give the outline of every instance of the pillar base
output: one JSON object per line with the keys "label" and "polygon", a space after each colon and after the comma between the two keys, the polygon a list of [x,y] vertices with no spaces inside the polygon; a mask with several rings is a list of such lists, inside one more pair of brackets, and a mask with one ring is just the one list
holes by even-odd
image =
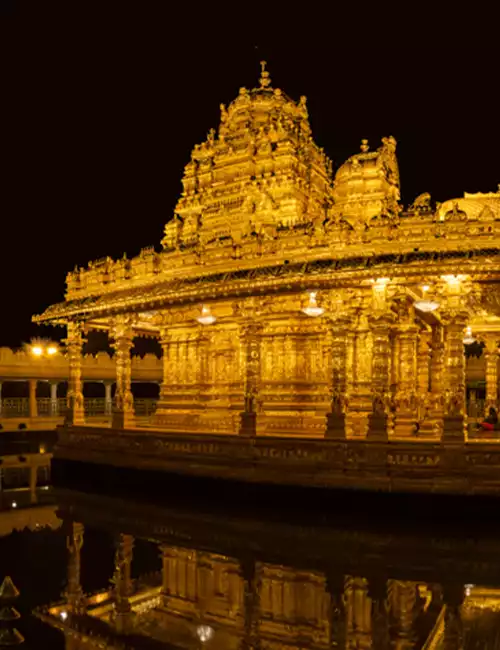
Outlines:
{"label": "pillar base", "polygon": [[465,443],[464,421],[464,417],[460,415],[456,416],[445,416],[443,419],[443,427],[442,442]]}
{"label": "pillar base", "polygon": [[254,412],[247,412],[245,411],[240,413],[240,424],[239,435],[246,437],[256,437],[256,426],[257,414]]}
{"label": "pillar base", "polygon": [[67,426],[76,426],[83,425],[85,422],[84,411],[79,409],[77,410],[73,408],[69,407],[65,412],[64,423]]}
{"label": "pillar base", "polygon": [[113,412],[112,417],[112,429],[123,429],[130,428],[134,426],[134,414],[127,411],[118,410]]}
{"label": "pillar base", "polygon": [[388,441],[388,417],[386,414],[372,413],[368,419],[368,428],[367,439],[371,440],[384,442]]}
{"label": "pillar base", "polygon": [[342,413],[328,413],[326,416],[326,423],[325,438],[331,439],[344,440],[346,439],[346,432],[345,415]]}
{"label": "pillar base", "polygon": [[115,612],[114,619],[116,630],[119,634],[129,634],[133,626],[133,621],[135,614],[131,610],[124,612]]}
{"label": "pillar base", "polygon": [[417,417],[415,413],[409,412],[396,412],[394,423],[394,438],[406,438],[415,437],[417,433]]}

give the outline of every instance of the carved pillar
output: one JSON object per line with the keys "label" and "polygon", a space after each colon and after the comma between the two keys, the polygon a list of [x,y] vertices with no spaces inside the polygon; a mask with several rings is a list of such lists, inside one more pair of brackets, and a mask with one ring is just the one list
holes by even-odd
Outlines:
{"label": "carved pillar", "polygon": [[346,438],[345,419],[345,411],[347,386],[348,346],[350,351],[350,361],[349,370],[352,374],[352,357],[354,346],[353,339],[348,336],[350,321],[345,318],[339,318],[331,321],[327,335],[331,356],[326,365],[330,373],[331,409],[327,416],[325,437],[331,438],[342,439]]}
{"label": "carved pillar", "polygon": [[368,438],[376,440],[386,440],[388,436],[388,409],[390,401],[391,367],[391,328],[393,319],[390,313],[374,314],[371,320],[371,324],[373,339],[372,372],[373,412],[370,416]]}
{"label": "carved pillar", "polygon": [[65,595],[70,613],[79,614],[85,613],[86,609],[86,605],[81,584],[81,549],[83,544],[84,528],[83,524],[75,522],[70,522],[67,538],[68,561],[67,570],[67,583]]}
{"label": "carved pillar", "polygon": [[399,347],[398,372],[398,382],[395,397],[395,410],[394,437],[408,437],[414,435],[417,419],[416,379],[417,375],[417,342],[418,328],[413,322],[412,313],[406,322],[399,325],[397,331],[397,335]]}
{"label": "carved pillar", "polygon": [[115,351],[116,369],[116,381],[115,408],[113,414],[113,428],[125,428],[129,426],[133,426],[134,420],[134,409],[133,398],[131,390],[131,351],[133,344],[133,332],[130,326],[127,322],[117,322],[112,330],[112,334],[114,341],[112,345]]}
{"label": "carved pillar", "polygon": [[50,382],[50,387],[51,409],[51,415],[53,416],[57,416],[58,414],[58,407],[57,394],[58,382],[56,381],[54,382]]}
{"label": "carved pillar", "polygon": [[105,415],[112,415],[112,408],[113,404],[112,397],[112,386],[113,382],[107,381],[104,382],[105,392]]}
{"label": "carved pillar", "polygon": [[112,582],[114,585],[114,608],[116,625],[119,633],[125,633],[130,629],[132,613],[130,602],[130,597],[133,591],[133,586],[131,576],[131,565],[133,554],[133,550],[134,540],[133,536],[126,534],[120,534],[117,541],[115,557],[115,568]]}
{"label": "carved pillar", "polygon": [[69,322],[67,326],[67,337],[65,341],[69,363],[69,377],[67,397],[67,406],[68,410],[66,420],[68,424],[77,425],[84,423],[84,403],[81,373],[83,338],[83,327],[81,323]]}
{"label": "carved pillar", "polygon": [[326,588],[328,592],[330,600],[329,607],[329,648],[337,648],[340,650],[344,650],[346,646],[346,622],[345,595],[344,596],[345,580],[344,575],[335,572],[327,573],[326,582]]}
{"label": "carved pillar", "polygon": [[38,415],[37,400],[36,396],[37,384],[37,380],[33,379],[29,379],[29,418],[36,418]]}
{"label": "carved pillar", "polygon": [[430,390],[427,395],[427,401],[425,407],[425,416],[421,423],[419,432],[422,436],[440,439],[442,435],[443,422],[444,388],[444,359],[445,355],[444,346],[444,334],[442,325],[439,323],[433,326],[430,343]]}
{"label": "carved pillar", "polygon": [[463,339],[468,316],[467,312],[456,310],[442,313],[442,320],[444,324],[445,361],[444,368],[444,381],[445,395],[443,429],[443,440],[450,442],[463,442],[465,438],[466,415],[465,410],[465,357]]}
{"label": "carved pillar", "polygon": [[418,421],[421,429],[426,418],[429,407],[429,397],[431,386],[431,353],[432,331],[420,331],[418,338],[417,365],[418,413]]}
{"label": "carved pillar", "polygon": [[487,415],[491,407],[498,411],[498,334],[487,334],[484,338],[485,345],[484,352],[486,364],[485,372],[486,386],[485,413]]}
{"label": "carved pillar", "polygon": [[372,357],[373,341],[366,314],[362,313],[359,317],[357,325],[352,334],[347,336],[347,356],[350,372],[348,376],[348,387],[346,417],[346,436],[354,438],[365,438],[368,430],[368,417],[372,410],[372,391],[371,387],[372,367]]}
{"label": "carved pillar", "polygon": [[444,602],[446,607],[444,621],[443,650],[463,650],[463,627],[461,615],[461,607],[464,597],[464,590],[462,585],[445,585],[443,591]]}
{"label": "carved pillar", "polygon": [[258,398],[261,372],[261,363],[260,344],[261,324],[254,321],[245,324],[240,327],[240,344],[242,348],[243,356],[244,409],[240,416],[240,435],[249,436],[256,436],[256,407]]}

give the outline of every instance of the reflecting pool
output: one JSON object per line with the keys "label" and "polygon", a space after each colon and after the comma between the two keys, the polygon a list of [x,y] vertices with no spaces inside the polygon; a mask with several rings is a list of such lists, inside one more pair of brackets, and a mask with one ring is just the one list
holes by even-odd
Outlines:
{"label": "reflecting pool", "polygon": [[213,484],[170,478],[149,491],[149,498],[131,485],[120,484],[104,493],[61,486],[47,490],[43,502],[23,504],[0,512],[0,578],[10,575],[20,594],[15,604],[22,617],[10,623],[24,635],[26,648],[72,649],[110,648],[325,649],[492,649],[500,647],[500,541],[493,502],[346,493],[282,490],[225,483]]}

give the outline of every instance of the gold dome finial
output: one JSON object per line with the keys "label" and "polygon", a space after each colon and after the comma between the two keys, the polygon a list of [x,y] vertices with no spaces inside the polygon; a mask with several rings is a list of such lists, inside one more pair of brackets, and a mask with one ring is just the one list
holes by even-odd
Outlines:
{"label": "gold dome finial", "polygon": [[271,81],[269,72],[266,69],[267,63],[266,61],[262,61],[260,62],[261,68],[261,75],[259,80],[260,84],[260,88],[266,88],[270,86],[271,85]]}
{"label": "gold dome finial", "polygon": [[366,139],[362,139],[361,143],[361,147],[360,147],[362,152],[365,153],[369,150],[368,140]]}

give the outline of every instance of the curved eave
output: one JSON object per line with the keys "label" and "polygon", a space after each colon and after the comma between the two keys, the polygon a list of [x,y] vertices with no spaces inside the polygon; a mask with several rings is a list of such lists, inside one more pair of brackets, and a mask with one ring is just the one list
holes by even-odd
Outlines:
{"label": "curved eave", "polygon": [[247,269],[209,275],[141,287],[130,288],[111,293],[86,297],[52,305],[43,314],[32,317],[35,323],[59,323],[71,320],[84,320],[126,313],[165,308],[170,306],[220,298],[240,298],[256,294],[293,292],[314,289],[326,289],[352,282],[367,282],[377,276],[407,279],[411,282],[432,275],[457,274],[457,264],[461,265],[459,273],[472,274],[479,280],[491,280],[493,275],[500,277],[500,248],[469,252],[427,253],[421,252],[340,259],[327,259],[304,263],[269,266],[258,269]]}

